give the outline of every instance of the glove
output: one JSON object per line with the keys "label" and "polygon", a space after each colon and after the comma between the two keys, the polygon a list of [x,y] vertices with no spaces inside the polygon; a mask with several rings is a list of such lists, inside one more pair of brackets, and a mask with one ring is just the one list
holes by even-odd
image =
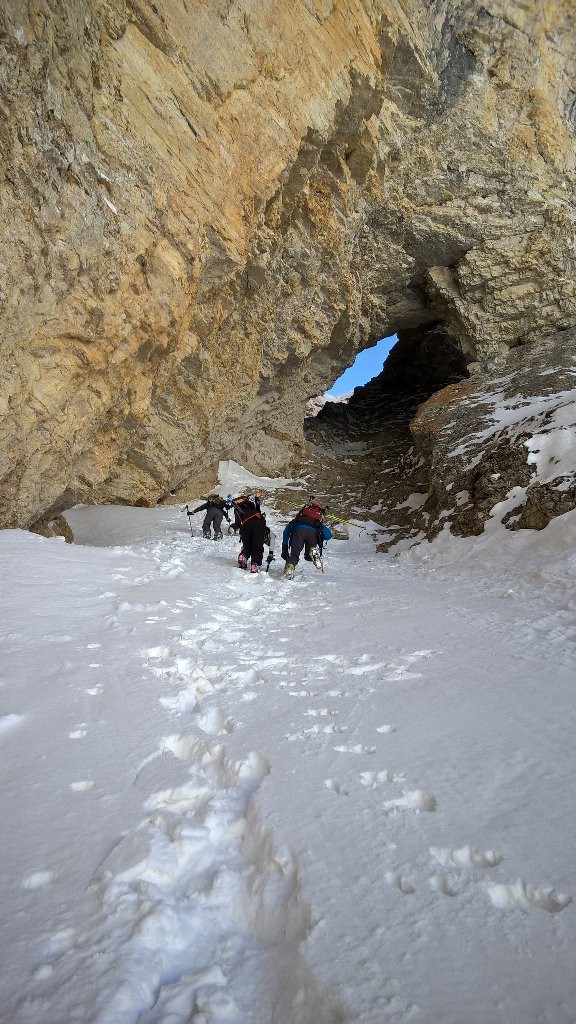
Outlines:
{"label": "glove", "polygon": [[275,558],[274,554],[270,552],[267,557],[267,563],[269,566],[271,562],[275,560]]}
{"label": "glove", "polygon": [[288,548],[287,546],[283,546],[281,550],[281,558],[286,561],[287,560],[289,556],[288,552]]}

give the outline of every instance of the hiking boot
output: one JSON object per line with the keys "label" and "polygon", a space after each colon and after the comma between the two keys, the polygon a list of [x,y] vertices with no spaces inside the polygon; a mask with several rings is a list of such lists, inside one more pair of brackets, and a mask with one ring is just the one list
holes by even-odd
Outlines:
{"label": "hiking boot", "polygon": [[211,539],[211,535],[210,530],[203,530],[203,537],[206,539]]}
{"label": "hiking boot", "polygon": [[219,541],[223,539],[223,533],[220,531],[218,531],[218,532],[214,534],[214,539],[215,541]]}
{"label": "hiking boot", "polygon": [[285,567],[283,575],[288,577],[292,577],[294,573],[295,569],[294,565],[290,564],[292,563],[287,563]]}
{"label": "hiking boot", "polygon": [[254,563],[251,563],[250,573],[255,574],[260,572],[260,566]]}
{"label": "hiking boot", "polygon": [[314,547],[310,552],[313,563],[317,569],[321,570],[323,567],[322,559],[320,551],[318,547]]}
{"label": "hiking boot", "polygon": [[242,569],[247,569],[247,560],[243,552],[240,552],[238,556],[238,567]]}

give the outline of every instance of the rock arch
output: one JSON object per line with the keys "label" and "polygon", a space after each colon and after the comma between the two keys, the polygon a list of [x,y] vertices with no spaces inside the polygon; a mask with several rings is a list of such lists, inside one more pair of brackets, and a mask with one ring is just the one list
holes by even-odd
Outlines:
{"label": "rock arch", "polygon": [[484,363],[504,358],[509,346],[575,324],[573,86],[575,77],[574,11],[570,0],[531,5],[445,1],[436,7],[414,0],[401,12],[388,0],[294,0],[155,4],[121,0],[57,0],[42,13],[9,0],[0,14],[3,77],[0,212],[6,226],[1,272],[0,343],[3,356],[1,424],[0,523],[22,527],[78,501],[156,502],[178,488],[209,483],[219,457],[236,457],[255,469],[274,472],[304,451],[302,423],[305,400],[323,389],[371,339],[439,324],[469,358]]}

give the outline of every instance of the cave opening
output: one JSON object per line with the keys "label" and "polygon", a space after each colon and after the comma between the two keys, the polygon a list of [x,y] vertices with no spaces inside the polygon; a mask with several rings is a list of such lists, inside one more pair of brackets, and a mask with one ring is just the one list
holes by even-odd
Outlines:
{"label": "cave opening", "polygon": [[[307,451],[302,464],[302,474],[315,492],[346,516],[368,510],[375,520],[397,521],[402,508],[427,490],[426,473],[412,457],[412,439],[410,424],[419,405],[440,390],[469,376],[466,354],[441,321],[435,320],[414,327],[400,328],[396,336],[382,339],[390,348],[381,371],[361,386],[357,385],[351,396],[343,401],[326,394],[305,420],[304,427]],[[345,384],[343,375],[330,390],[336,391]],[[378,345],[372,344],[372,360]]]}
{"label": "cave opening", "polygon": [[353,364],[347,368],[325,393],[325,397],[340,398],[351,395],[355,388],[363,386],[368,383],[382,372],[386,359],[398,340],[397,335],[382,338],[374,344],[362,350],[357,354]]}

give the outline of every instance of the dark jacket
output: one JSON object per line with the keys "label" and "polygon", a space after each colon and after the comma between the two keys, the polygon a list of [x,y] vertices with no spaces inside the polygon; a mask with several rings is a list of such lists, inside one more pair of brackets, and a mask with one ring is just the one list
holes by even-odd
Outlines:
{"label": "dark jacket", "polygon": [[222,500],[214,500],[208,499],[205,503],[193,510],[190,514],[195,514],[198,512],[210,509],[211,508],[216,508],[220,511],[222,511],[225,518],[229,521],[226,509],[225,504]]}

